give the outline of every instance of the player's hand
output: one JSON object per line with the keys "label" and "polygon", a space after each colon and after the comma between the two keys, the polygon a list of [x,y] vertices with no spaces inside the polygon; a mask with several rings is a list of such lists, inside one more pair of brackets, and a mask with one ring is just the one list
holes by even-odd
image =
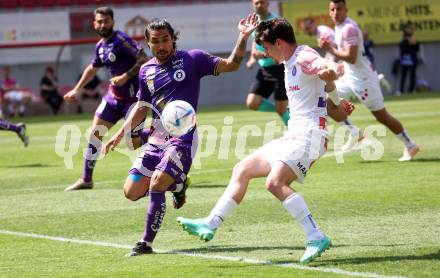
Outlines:
{"label": "player's hand", "polygon": [[252,69],[254,64],[255,64],[255,59],[252,59],[252,58],[248,60],[246,64],[246,66],[248,69]]}
{"label": "player's hand", "polygon": [[262,59],[267,57],[266,53],[262,51],[254,51],[253,54],[253,58],[256,59]]}
{"label": "player's hand", "polygon": [[343,108],[347,114],[347,116],[351,115],[352,113],[355,109],[355,105],[351,102],[347,100],[341,98],[339,106]]}
{"label": "player's hand", "polygon": [[327,40],[321,39],[319,41],[319,47],[325,51],[328,52],[332,53],[332,49],[333,50],[331,43]]}
{"label": "player's hand", "polygon": [[63,98],[64,98],[64,100],[68,101],[72,101],[76,100],[76,96],[80,94],[80,90],[78,89],[73,89],[71,90],[65,94]]}
{"label": "player's hand", "polygon": [[338,80],[338,75],[335,71],[335,70],[327,68],[326,68],[319,70],[319,72],[317,74],[319,78],[327,83],[329,83],[335,81],[337,78]]}
{"label": "player's hand", "polygon": [[123,85],[129,80],[129,76],[125,73],[124,74],[117,76],[115,76],[110,79],[110,83],[111,85],[119,87]]}
{"label": "player's hand", "polygon": [[241,20],[240,21],[238,25],[238,29],[242,35],[243,34],[246,38],[247,37],[255,30],[258,25],[258,18],[255,12],[254,14],[251,14]]}
{"label": "player's hand", "polygon": [[114,150],[119,143],[120,143],[124,136],[123,132],[117,132],[104,146],[102,149],[102,153],[103,155],[107,155],[111,149],[113,152]]}

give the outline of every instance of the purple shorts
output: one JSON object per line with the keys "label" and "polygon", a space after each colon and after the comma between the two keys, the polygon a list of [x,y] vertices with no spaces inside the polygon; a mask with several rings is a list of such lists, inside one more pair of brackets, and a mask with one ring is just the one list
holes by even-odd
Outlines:
{"label": "purple shorts", "polygon": [[173,142],[165,146],[158,146],[148,143],[145,145],[145,149],[141,156],[136,160],[131,170],[130,168],[129,174],[139,174],[148,177],[152,177],[154,171],[158,170],[166,173],[173,177],[176,183],[182,183],[186,178],[192,164],[192,154],[191,156],[192,147],[191,143],[177,142]]}
{"label": "purple shorts", "polygon": [[95,116],[101,119],[114,124],[121,119],[127,117],[129,110],[133,104],[137,102],[137,99],[134,98],[125,100],[119,100],[114,97],[109,93],[104,96],[102,101],[95,113]]}

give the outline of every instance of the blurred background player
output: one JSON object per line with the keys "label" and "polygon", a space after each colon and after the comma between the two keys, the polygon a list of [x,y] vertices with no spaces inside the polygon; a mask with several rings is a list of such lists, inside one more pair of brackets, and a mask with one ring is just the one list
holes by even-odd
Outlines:
{"label": "blurred background player", "polygon": [[366,106],[378,121],[388,127],[405,146],[402,157],[398,161],[407,161],[412,159],[419,151],[418,145],[411,139],[399,120],[395,118],[386,110],[382,93],[379,84],[377,73],[373,70],[369,61],[363,54],[364,50],[363,45],[362,33],[356,23],[351,19],[347,17],[347,8],[344,0],[331,0],[329,4],[329,14],[335,24],[335,40],[337,47],[326,41],[320,41],[320,47],[334,55],[336,59],[343,61],[345,72],[344,76],[336,82],[338,94],[342,97],[346,97],[353,94]]}
{"label": "blurred background player", "polygon": [[20,139],[23,143],[25,147],[27,147],[29,143],[29,137],[27,134],[26,125],[22,123],[14,124],[4,119],[0,119],[0,130],[11,131],[15,132]]}
{"label": "blurred background player", "polygon": [[[277,64],[272,58],[265,56],[264,48],[253,40],[250,57],[246,64],[247,68],[252,68],[257,61],[260,67],[257,72],[256,79],[252,84],[246,102],[247,107],[253,110],[265,112],[277,112],[286,126],[289,119],[289,113],[287,109],[287,100],[286,91],[284,85],[284,65]],[[272,19],[279,17],[269,11],[269,0],[252,0],[253,10],[257,14],[259,22]],[[274,96],[275,104],[268,99],[272,93]]]}
{"label": "blurred background player", "polygon": [[164,19],[154,20],[148,24],[145,33],[146,41],[154,57],[150,61],[143,65],[139,73],[140,87],[137,106],[133,110],[121,129],[113,136],[102,150],[106,153],[117,146],[124,136],[124,130],[130,130],[143,122],[149,109],[143,104],[151,104],[153,109],[152,116],[151,133],[143,153],[134,164],[124,184],[124,193],[126,198],[135,201],[149,194],[150,200],[143,237],[136,244],[129,256],[134,256],[153,253],[152,245],[161,224],[166,211],[165,191],[177,191],[177,185],[183,183],[190,169],[197,145],[197,134],[195,129],[186,134],[179,137],[172,136],[164,130],[159,115],[168,102],[175,100],[183,100],[189,103],[197,110],[200,88],[200,79],[208,75],[218,75],[224,72],[229,72],[238,70],[246,52],[246,41],[257,24],[257,17],[253,15],[241,20],[238,26],[240,33],[234,49],[229,57],[225,59],[211,55],[199,49],[180,51],[176,49],[177,35],[171,25]]}
{"label": "blurred background player", "polygon": [[[84,160],[83,174],[75,183],[65,189],[67,191],[81,189],[89,189],[93,188],[93,182],[92,177],[97,158],[99,156],[102,143],[102,138],[111,127],[119,120],[125,117],[129,109],[136,101],[136,94],[139,86],[138,75],[139,67],[148,60],[140,45],[126,34],[117,30],[113,30],[114,25],[113,10],[107,7],[99,7],[94,12],[94,18],[93,25],[95,30],[101,39],[96,45],[94,58],[84,71],[81,78],[77,83],[75,87],[64,96],[64,99],[68,101],[76,99],[81,93],[84,86],[91,81],[101,67],[106,67],[112,77],[110,80],[108,91],[95,113],[92,130],[89,138],[87,155]],[[133,146],[140,146],[142,143],[140,137],[144,135],[139,129],[143,127],[139,127],[131,132],[134,140]]]}
{"label": "blurred background player", "polygon": [[[330,27],[326,25],[317,25],[316,21],[311,17],[309,17],[304,20],[303,25],[303,30],[307,35],[311,36],[316,37],[318,45],[320,40],[324,40],[327,41],[333,45],[336,46],[335,41],[335,35],[334,30]],[[326,51],[324,57],[329,59],[333,61],[335,60],[333,55]]]}
{"label": "blurred background player", "polygon": [[[347,151],[356,147],[361,147],[357,143],[362,141],[366,138],[364,138],[362,130],[353,124],[353,122],[349,119],[347,115],[342,114],[342,116],[335,114],[331,108],[332,101],[328,101],[329,105],[328,110],[328,115],[337,122],[341,125],[346,126],[350,133],[347,143],[342,146],[341,151]],[[335,33],[333,29],[326,25],[317,25],[316,21],[311,17],[304,19],[303,30],[307,35],[316,37],[318,45],[319,45],[321,41],[325,41],[332,45],[333,47],[337,47],[335,40]],[[325,51],[325,57],[333,61],[338,62],[334,55],[327,51]]]}
{"label": "blurred background player", "polygon": [[49,104],[51,107],[53,114],[57,115],[61,106],[63,102],[63,97],[60,96],[58,88],[58,81],[55,75],[53,67],[49,66],[45,69],[44,75],[40,82],[40,91],[41,95],[45,102]]}
{"label": "blurred background player", "polygon": [[256,40],[263,45],[266,50],[266,54],[275,60],[284,63],[286,71],[285,87],[289,88],[287,93],[290,111],[294,116],[289,121],[288,128],[283,137],[269,142],[240,162],[235,166],[229,183],[223,195],[212,210],[208,217],[201,219],[188,219],[179,217],[178,222],[191,234],[197,236],[206,241],[211,240],[221,223],[227,219],[235,208],[243,199],[246,193],[250,179],[266,177],[266,188],[278,199],[293,218],[300,222],[304,229],[307,239],[306,250],[299,263],[308,263],[320,256],[331,244],[331,240],[318,227],[303,197],[290,186],[295,180],[302,184],[312,164],[323,155],[327,147],[327,120],[326,97],[337,98],[336,87],[333,81],[343,74],[343,66],[321,57],[316,51],[305,45],[297,45],[293,29],[287,20],[279,18],[273,20],[261,22],[256,29]]}

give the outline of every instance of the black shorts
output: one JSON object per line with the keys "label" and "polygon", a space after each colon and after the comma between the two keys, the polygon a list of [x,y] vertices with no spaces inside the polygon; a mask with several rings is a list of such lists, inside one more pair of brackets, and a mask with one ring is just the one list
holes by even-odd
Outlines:
{"label": "black shorts", "polygon": [[269,98],[272,93],[274,93],[274,99],[280,101],[284,101],[288,99],[286,93],[284,81],[284,65],[283,64],[279,65],[275,65],[267,67],[263,67],[259,69],[256,76],[256,80],[252,84],[249,93],[253,93],[261,96],[266,99]]}

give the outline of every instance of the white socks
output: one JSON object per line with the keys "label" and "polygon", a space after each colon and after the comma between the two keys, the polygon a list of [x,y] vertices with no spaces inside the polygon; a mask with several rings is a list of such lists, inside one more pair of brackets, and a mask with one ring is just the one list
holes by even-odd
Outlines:
{"label": "white socks", "polygon": [[359,135],[359,137],[363,136],[363,133],[361,129],[360,129],[356,126],[353,123],[348,117],[346,120],[339,122],[339,124],[347,127],[351,135],[351,136],[357,138]]}
{"label": "white socks", "polygon": [[231,197],[224,195],[218,200],[218,201],[208,217],[204,218],[204,222],[208,225],[209,228],[213,230],[217,229],[224,220],[228,217],[229,217],[233,210],[237,205],[237,204]]}
{"label": "white socks", "polygon": [[410,138],[406,130],[404,129],[401,133],[397,134],[396,135],[397,138],[405,144],[406,148],[410,148],[416,145],[414,141]]}
{"label": "white socks", "polygon": [[309,210],[305,201],[301,195],[297,193],[293,193],[293,194],[286,198],[282,203],[286,210],[290,213],[292,217],[299,221],[303,226],[305,232],[307,236],[308,241],[313,240],[321,240],[324,236],[316,224]]}

